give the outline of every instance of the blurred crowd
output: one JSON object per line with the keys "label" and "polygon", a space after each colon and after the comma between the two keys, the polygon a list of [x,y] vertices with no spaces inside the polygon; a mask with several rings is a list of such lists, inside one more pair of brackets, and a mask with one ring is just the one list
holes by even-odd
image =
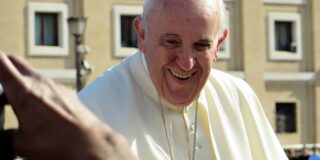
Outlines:
{"label": "blurred crowd", "polygon": [[289,159],[290,160],[320,160],[320,153],[318,149],[319,148],[314,147],[310,148],[308,148],[305,146],[304,145],[302,149],[286,149],[285,151]]}

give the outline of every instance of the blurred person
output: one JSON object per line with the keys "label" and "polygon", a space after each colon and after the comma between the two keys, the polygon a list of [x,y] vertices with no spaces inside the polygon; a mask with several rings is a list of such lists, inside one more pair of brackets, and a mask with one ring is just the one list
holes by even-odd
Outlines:
{"label": "blurred person", "polygon": [[242,80],[212,68],[213,64],[217,59],[219,48],[227,36],[228,31],[222,27],[224,5],[222,0],[147,0],[144,4],[143,14],[134,20],[134,26],[137,33],[139,51],[104,73],[80,92],[79,96],[83,103],[101,119],[127,138],[132,151],[142,160],[183,159],[196,159],[207,160],[211,159],[234,160],[282,160],[287,158],[275,134],[266,117],[258,98],[248,84]]}
{"label": "blurred person", "polygon": [[306,146],[304,145],[302,149],[302,155],[298,156],[297,159],[298,160],[308,160],[310,156],[308,152],[308,150]]}
{"label": "blurred person", "polygon": [[[10,160],[17,156],[26,157],[26,159],[39,160],[128,160],[132,160],[137,159],[132,153],[124,137],[114,131],[107,125],[102,122],[88,110],[79,100],[75,92],[60,85],[42,76],[37,73],[23,62],[13,57],[0,52],[0,84],[2,84],[9,103],[11,104],[13,110],[17,117],[19,125],[18,129],[0,131],[0,160]],[[0,99],[6,101],[3,94]]]}
{"label": "blurred person", "polygon": [[315,144],[312,150],[313,150],[313,155],[310,156],[308,160],[320,160],[320,154],[319,153],[316,145]]}
{"label": "blurred person", "polygon": [[297,160],[295,152],[293,149],[291,149],[287,151],[287,156],[289,159],[290,160]]}

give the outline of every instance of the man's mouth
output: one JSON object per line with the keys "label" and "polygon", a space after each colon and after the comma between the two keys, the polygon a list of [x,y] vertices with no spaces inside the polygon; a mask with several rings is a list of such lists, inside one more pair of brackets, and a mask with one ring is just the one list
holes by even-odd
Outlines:
{"label": "man's mouth", "polygon": [[169,69],[169,72],[175,77],[181,80],[186,80],[192,77],[196,72],[182,73],[179,72],[171,69]]}

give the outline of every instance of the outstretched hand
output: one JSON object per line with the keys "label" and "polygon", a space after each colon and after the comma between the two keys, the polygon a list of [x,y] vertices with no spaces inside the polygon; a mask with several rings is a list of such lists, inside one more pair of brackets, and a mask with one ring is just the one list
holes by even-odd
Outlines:
{"label": "outstretched hand", "polygon": [[124,137],[114,131],[108,126],[95,117],[79,100],[75,92],[44,77],[37,73],[23,62],[13,57],[0,52],[0,79],[8,99],[18,119],[19,127],[15,132],[11,132],[13,139],[13,147],[16,154],[20,156],[29,158],[33,160],[40,159],[50,159],[54,160],[58,159],[75,160],[124,160],[137,159],[130,151],[130,149]]}

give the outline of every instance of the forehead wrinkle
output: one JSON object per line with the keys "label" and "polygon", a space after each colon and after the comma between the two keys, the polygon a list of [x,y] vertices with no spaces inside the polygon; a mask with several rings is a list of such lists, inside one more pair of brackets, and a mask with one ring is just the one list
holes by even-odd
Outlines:
{"label": "forehead wrinkle", "polygon": [[167,32],[166,33],[162,33],[161,35],[166,36],[179,36],[179,34]]}
{"label": "forehead wrinkle", "polygon": [[[215,18],[219,17],[218,12],[218,5],[216,0],[155,0],[155,2],[152,7],[152,12],[148,12],[152,15],[151,17],[155,16],[155,15],[159,17],[166,17],[163,15],[165,15],[171,12],[173,15],[176,14],[185,14],[181,11],[187,11],[189,15],[194,15],[191,17],[187,17],[186,16],[187,20],[191,19],[193,17],[205,17],[209,19],[211,18]],[[165,18],[171,18],[169,17],[171,16],[167,17]]]}
{"label": "forehead wrinkle", "polygon": [[218,0],[152,0],[155,7],[156,6],[162,6],[160,7],[165,8],[169,6],[175,5],[182,6],[180,7],[186,6],[190,4],[193,4],[191,5],[196,6],[200,4],[202,5],[202,7],[206,6],[215,7],[213,6],[218,6]]}
{"label": "forehead wrinkle", "polygon": [[[175,23],[175,21],[180,20],[184,20],[188,23],[194,19],[200,18],[204,18],[215,23],[211,23],[215,26],[214,33],[216,36],[219,30],[220,22],[220,18],[218,1],[216,0],[151,0],[154,1],[148,9],[148,14],[145,18],[149,21],[154,21],[159,18],[164,18],[170,22],[171,23]],[[186,18],[184,19],[174,19],[173,16],[185,15],[185,14],[192,15],[190,16],[183,16]],[[148,25],[148,22],[145,27],[146,30],[150,30],[148,28],[153,27]],[[187,11],[188,13],[183,12],[183,11]],[[170,16],[167,15],[169,14]],[[217,20],[214,19],[219,19]]]}
{"label": "forehead wrinkle", "polygon": [[159,14],[159,11],[164,11],[162,12],[170,11],[174,11],[178,9],[183,9],[189,12],[202,12],[206,14],[208,14],[219,11],[218,10],[218,0],[149,0],[152,1],[149,5],[151,6],[147,7],[150,11],[149,10],[148,14]]}
{"label": "forehead wrinkle", "polygon": [[[211,8],[206,14],[210,13],[211,12],[217,12],[214,14],[218,15],[219,19],[219,30],[222,31],[225,27],[226,26],[222,26],[224,22],[224,4],[223,0],[144,0],[142,19],[142,22],[144,29],[148,30],[148,24],[149,18],[156,10],[166,8],[169,6],[172,6],[172,4],[179,4],[180,7],[185,5],[186,4],[197,3],[197,5],[201,4],[202,7],[197,7],[201,9],[199,10],[204,10],[204,8]],[[193,10],[187,10],[189,12]],[[158,11],[157,14],[159,14]],[[187,3],[182,3],[185,2]]]}

